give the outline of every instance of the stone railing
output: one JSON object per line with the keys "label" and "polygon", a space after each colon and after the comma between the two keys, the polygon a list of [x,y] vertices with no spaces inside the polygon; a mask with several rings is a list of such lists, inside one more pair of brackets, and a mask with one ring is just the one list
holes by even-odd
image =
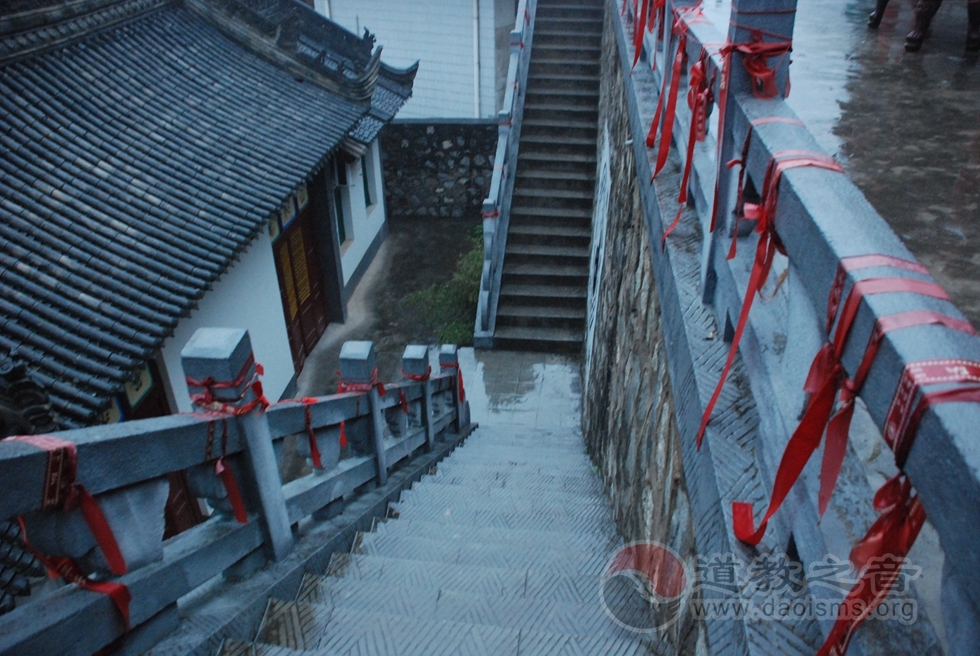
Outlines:
{"label": "stone railing", "polygon": [[[694,2],[666,0],[664,39],[654,29],[638,39],[645,55],[633,68],[637,3],[608,0],[622,71],[638,179],[649,233],[679,427],[684,440],[683,454],[700,554],[734,553],[748,562],[762,549],[795,554],[805,567],[833,553],[844,559],[879,516],[870,501],[885,479],[902,472],[913,488],[885,519],[900,531],[914,528],[917,503],[924,507],[930,524],[941,550],[920,548],[915,558],[936,560],[947,641],[952,653],[976,653],[980,620],[980,451],[976,446],[976,426],[980,425],[980,342],[963,316],[839,167],[826,155],[786,102],[796,0],[732,0],[731,19],[716,27]],[[772,496],[775,474],[805,411],[831,399],[814,437],[820,443],[831,408],[841,409],[851,395],[858,396],[839,479],[821,522],[821,451],[818,447],[757,548],[735,538],[732,502],[749,502],[759,523]],[[670,95],[674,70],[679,70],[676,118],[666,138],[674,140],[673,160],[652,184],[661,138],[645,143],[661,95]],[[686,203],[678,203],[678,182],[688,157],[692,115],[687,99],[699,60],[708,97],[707,138],[693,143]],[[716,653],[797,653],[767,645],[747,623],[721,622],[707,633],[720,646]],[[937,641],[929,619],[910,627],[888,622],[874,640],[905,640],[909,653],[926,653]],[[702,422],[735,338],[740,356],[708,424]],[[813,380],[827,385],[803,392],[817,352],[827,355]],[[661,252],[661,240],[680,208],[680,222]],[[825,637],[834,629],[834,617],[817,622]],[[902,557],[908,546],[895,537],[889,544]],[[811,446],[795,444],[788,447],[805,456]],[[822,596],[839,603],[841,593],[822,591]],[[687,54],[676,59],[680,43]]]}
{"label": "stone railing", "polygon": [[537,0],[519,0],[515,27],[510,36],[510,57],[503,106],[498,115],[498,139],[489,193],[483,204],[484,258],[475,329],[475,344],[479,347],[491,347],[510,214],[512,193],[517,164],[518,152]]}
{"label": "stone railing", "polygon": [[[457,347],[444,345],[439,352],[439,371],[430,370],[428,346],[407,346],[402,361],[405,378],[380,388],[376,379],[375,353],[371,342],[346,342],[340,355],[340,374],[348,392],[329,396],[248,408],[261,390],[248,333],[239,329],[199,329],[181,354],[193,396],[206,391],[191,381],[210,386],[210,404],[200,412],[59,432],[38,441],[37,436],[0,441],[0,516],[25,526],[30,546],[50,567],[64,568],[64,559],[72,560],[76,583],[25,603],[0,618],[0,654],[92,654],[125,635],[127,653],[146,650],[174,625],[176,601],[215,577],[251,561],[251,571],[268,560],[282,560],[294,547],[294,527],[303,520],[326,520],[342,512],[346,495],[374,482],[384,485],[393,466],[419,452],[432,450],[448,431],[462,434],[469,430],[468,405],[459,397]],[[125,575],[113,576],[84,513],[50,504],[60,485],[51,472],[63,474],[80,485],[73,490],[94,499],[125,562]],[[169,473],[184,470],[192,496],[205,499],[214,511],[206,521],[163,542]],[[283,485],[278,472],[284,437],[296,435],[299,453],[309,458],[315,443],[320,466],[312,473]],[[123,583],[130,599],[128,631],[116,598],[92,588],[105,584]],[[74,453],[74,468],[60,468],[58,457]],[[349,446],[343,459],[341,441]]]}

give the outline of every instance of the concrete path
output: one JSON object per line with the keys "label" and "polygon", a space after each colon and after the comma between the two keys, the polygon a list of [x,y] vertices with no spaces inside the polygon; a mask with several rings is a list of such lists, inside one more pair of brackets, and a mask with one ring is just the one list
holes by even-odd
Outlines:
{"label": "concrete path", "polygon": [[221,654],[285,655],[303,651],[324,656],[339,654],[635,654],[648,652],[635,634],[621,628],[606,615],[600,600],[600,583],[611,556],[621,545],[602,484],[587,457],[579,430],[579,364],[563,356],[530,353],[478,352],[466,348],[460,357],[473,419],[481,424],[465,443],[390,507],[389,519],[359,538],[350,554],[335,554],[326,573],[306,576],[296,600],[272,600],[253,644],[226,642]]}

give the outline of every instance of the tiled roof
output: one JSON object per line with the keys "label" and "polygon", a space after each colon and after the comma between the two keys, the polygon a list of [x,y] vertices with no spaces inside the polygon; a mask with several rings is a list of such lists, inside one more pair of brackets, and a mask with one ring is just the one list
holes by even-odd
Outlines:
{"label": "tiled roof", "polygon": [[[96,20],[89,15],[59,26],[30,27],[48,37],[20,38],[27,55],[14,57],[9,37],[0,42],[0,60],[5,53],[9,63],[0,66],[0,352],[14,350],[35,369],[35,377],[47,387],[64,426],[88,423],[152,353],[297,186],[309,178],[372,110],[370,105],[314,70],[305,80],[260,49],[244,47],[241,36],[179,3],[125,0],[108,8],[118,16],[121,6],[142,8],[134,19],[79,37]],[[44,39],[60,33],[76,36],[69,42],[38,50]],[[411,77],[394,84],[403,103],[411,91]],[[382,88],[361,74],[358,90]],[[70,29],[80,19],[85,29]]]}

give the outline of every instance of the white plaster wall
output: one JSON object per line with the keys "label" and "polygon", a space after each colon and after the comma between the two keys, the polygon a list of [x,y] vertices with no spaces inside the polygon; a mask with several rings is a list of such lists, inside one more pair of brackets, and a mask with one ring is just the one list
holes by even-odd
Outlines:
{"label": "white plaster wall", "polygon": [[[413,3],[402,0],[329,0],[329,9],[321,12],[345,28],[360,35],[366,26],[377,38],[377,43],[383,47],[383,58],[386,63],[398,67],[406,67],[419,60],[420,65],[413,89],[413,96],[399,113],[399,118],[476,118],[474,102],[473,0],[419,0]],[[495,13],[494,0],[478,0],[480,19],[480,77],[481,97],[479,117],[491,117],[496,115],[494,35]],[[511,10],[511,25],[515,19]]]}
{"label": "white plaster wall", "polygon": [[369,208],[365,206],[363,183],[359,161],[348,166],[349,202],[353,227],[353,238],[341,246],[341,261],[345,286],[347,284],[373,241],[385,223],[385,209],[384,200],[381,195],[384,188],[383,184],[378,140],[370,145],[372,155],[374,184],[378,197],[374,205]]}
{"label": "white plaster wall", "polygon": [[265,372],[262,380],[266,396],[273,402],[278,400],[294,375],[294,371],[270,239],[266,231],[262,230],[241,257],[214,285],[199,302],[199,308],[180,321],[173,336],[165,341],[161,350],[166,372],[179,411],[187,412],[192,410],[180,360],[180,351],[199,327],[227,327],[248,329],[256,360],[264,366]]}

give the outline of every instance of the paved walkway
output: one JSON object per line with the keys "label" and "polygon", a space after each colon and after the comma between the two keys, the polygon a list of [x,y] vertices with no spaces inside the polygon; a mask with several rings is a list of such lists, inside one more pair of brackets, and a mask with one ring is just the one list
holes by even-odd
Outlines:
{"label": "paved walkway", "polygon": [[600,601],[600,581],[611,555],[621,545],[602,484],[585,452],[579,429],[579,365],[563,356],[493,351],[476,353],[467,348],[460,357],[473,419],[481,424],[465,443],[389,508],[391,518],[361,537],[350,554],[335,554],[323,576],[307,575],[296,600],[272,600],[254,644],[225,643],[222,654],[285,655],[301,650],[325,656],[341,654],[634,654],[647,652],[635,635],[619,627],[607,616]]}

